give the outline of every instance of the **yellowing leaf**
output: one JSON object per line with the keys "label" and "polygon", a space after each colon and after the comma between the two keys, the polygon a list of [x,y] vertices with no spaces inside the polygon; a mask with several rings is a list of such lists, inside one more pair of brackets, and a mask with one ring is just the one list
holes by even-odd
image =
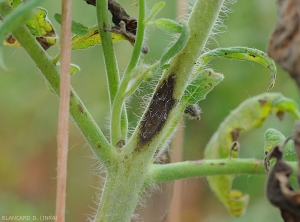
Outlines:
{"label": "yellowing leaf", "polygon": [[[260,126],[271,113],[287,112],[293,115],[293,118],[300,119],[300,115],[297,104],[292,100],[285,97],[279,93],[266,93],[247,99],[238,107],[230,113],[228,117],[223,121],[207,145],[204,152],[205,159],[217,159],[238,158],[238,150],[231,150],[233,142],[237,141],[239,134],[253,129]],[[208,183],[213,191],[223,203],[230,212],[235,216],[240,216],[245,212],[249,199],[248,195],[236,190],[232,191],[231,186],[235,175],[226,175],[222,176],[211,176],[207,177]]]}
{"label": "yellowing leaf", "polygon": [[[96,29],[89,31],[86,35],[82,36],[76,35],[72,38],[72,50],[85,49],[102,43],[100,38],[99,31]],[[121,34],[111,33],[113,42],[116,42],[122,40],[128,40]]]}
{"label": "yellowing leaf", "polygon": [[47,11],[45,9],[38,7],[36,10],[35,16],[26,23],[27,26],[30,30],[33,35],[37,37],[37,39],[42,46],[45,50],[54,45],[58,43],[58,37],[56,33],[54,28],[49,20],[47,15]]}

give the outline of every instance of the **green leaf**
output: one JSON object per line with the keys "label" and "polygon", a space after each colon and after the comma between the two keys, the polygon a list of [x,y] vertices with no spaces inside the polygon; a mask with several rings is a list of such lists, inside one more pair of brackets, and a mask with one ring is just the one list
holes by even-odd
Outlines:
{"label": "green leaf", "polygon": [[285,137],[281,132],[272,128],[271,128],[267,130],[264,136],[265,138],[264,153],[266,154],[270,152],[275,146],[281,146],[283,145],[286,138]]}
{"label": "green leaf", "polygon": [[[13,30],[19,26],[23,24],[34,15],[34,9],[37,5],[41,3],[41,0],[33,0],[29,1],[26,1],[28,2],[22,4],[6,16],[3,19],[2,23],[0,27],[0,42],[4,42],[6,38],[10,33]],[[7,69],[4,64],[3,56],[3,52],[1,52],[0,60],[0,65],[2,69],[8,70]],[[0,46],[0,51],[2,51],[2,43]]]}
{"label": "green leaf", "polygon": [[[79,36],[83,36],[88,34],[89,30],[89,28],[80,23],[76,22],[72,20],[72,33],[73,33]],[[56,21],[60,24],[61,24],[61,14],[57,13],[53,15],[55,16],[54,17]]]}
{"label": "green leaf", "polygon": [[164,18],[162,18],[151,22],[149,22],[146,24],[160,29],[166,32],[173,33],[181,33],[183,28],[180,24],[173,20]]}
{"label": "green leaf", "polygon": [[[286,137],[279,131],[275,129],[271,128],[269,128],[265,133],[264,137],[265,137],[264,153],[265,155],[270,152],[273,148],[277,146],[281,146],[285,143],[286,139]],[[295,143],[291,140],[290,139],[286,145],[285,144],[284,155],[289,155],[287,156],[293,155],[294,159],[295,157],[295,151],[293,143]]]}
{"label": "green leaf", "polygon": [[160,2],[156,4],[152,7],[152,8],[150,13],[148,17],[144,22],[144,24],[146,24],[154,18],[165,5],[165,2]]}
{"label": "green leaf", "polygon": [[[99,32],[97,28],[90,30],[86,35],[82,36],[75,35],[72,39],[72,43],[71,41],[72,46],[72,50],[85,49],[102,43],[101,39],[100,38]],[[122,34],[112,33],[111,32],[112,37],[112,41],[115,42],[122,40],[127,40]]]}
{"label": "green leaf", "polygon": [[186,89],[182,98],[182,100],[186,101],[186,104],[194,104],[201,100],[205,99],[206,95],[217,85],[224,79],[223,75],[219,73],[215,73],[212,69],[206,69],[202,71],[197,75],[197,76],[189,85]]}
{"label": "green leaf", "polygon": [[[283,96],[281,93],[265,93],[246,100],[230,113],[220,125],[217,131],[216,131],[207,145],[204,152],[205,159],[215,159],[238,158],[238,151],[230,149],[232,145],[237,139],[239,134],[253,129],[260,126],[272,112],[279,112],[283,113],[288,112],[293,115],[295,119],[300,119],[300,114],[296,103],[292,100]],[[232,182],[234,178],[234,175],[229,175],[225,176],[211,176],[207,178],[210,186],[213,191],[233,215],[238,216],[242,215],[245,211],[248,203],[247,195],[239,191],[235,191],[232,193],[231,188]],[[240,194],[236,195],[232,196],[233,194]]]}
{"label": "green leaf", "polygon": [[195,68],[196,72],[197,72],[201,71],[206,64],[210,61],[215,58],[221,57],[224,58],[240,60],[248,60],[257,62],[263,65],[269,69],[270,69],[271,73],[271,84],[269,87],[270,90],[274,85],[275,83],[277,70],[274,61],[264,52],[257,49],[255,49],[244,47],[232,47],[228,48],[218,48],[207,52],[203,54],[202,54],[198,61],[198,67]]}
{"label": "green leaf", "polygon": [[186,43],[189,37],[189,30],[188,26],[186,22],[182,21],[182,29],[180,37],[178,39],[173,46],[169,49],[167,51],[162,57],[160,61],[161,67],[170,59],[174,56],[181,50],[182,50]]}

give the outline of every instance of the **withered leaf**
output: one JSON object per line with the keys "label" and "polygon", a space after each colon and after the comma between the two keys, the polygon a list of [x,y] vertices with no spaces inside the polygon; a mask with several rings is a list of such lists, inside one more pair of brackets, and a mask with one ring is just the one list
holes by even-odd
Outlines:
{"label": "withered leaf", "polygon": [[[276,146],[272,151],[268,153],[266,157],[267,161],[272,158],[276,158],[276,162],[273,167],[268,176],[266,191],[267,197],[272,204],[280,209],[282,217],[285,222],[300,222],[300,191],[295,191],[290,183],[289,178],[293,170],[283,159],[283,151],[286,143],[282,146]],[[299,162],[300,140],[300,122],[298,122],[294,136],[293,135],[295,149],[298,156],[298,160]],[[299,178],[298,181],[299,184]]]}
{"label": "withered leaf", "polygon": [[287,71],[290,75],[296,82],[300,91],[300,49],[299,51],[300,43],[300,0],[278,0],[278,19],[276,27],[271,37],[269,42],[268,53],[275,61],[279,63],[282,68]]}

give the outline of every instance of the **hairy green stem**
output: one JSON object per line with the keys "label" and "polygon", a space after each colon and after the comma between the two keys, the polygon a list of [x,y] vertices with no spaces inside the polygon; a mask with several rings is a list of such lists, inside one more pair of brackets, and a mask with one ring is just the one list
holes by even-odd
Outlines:
{"label": "hairy green stem", "polygon": [[108,31],[110,28],[109,16],[107,0],[96,0],[97,18],[99,31],[102,43],[101,46],[102,46],[105,63],[107,75],[107,78],[109,94],[111,104],[113,104],[113,102],[119,86],[119,73],[118,69],[114,50],[112,41],[111,32]]}
{"label": "hairy green stem", "polygon": [[145,18],[145,0],[139,0],[139,6],[138,25],[136,39],[131,59],[128,65],[124,75],[120,86],[118,91],[116,95],[116,99],[113,104],[112,110],[111,127],[111,140],[114,145],[118,143],[122,139],[128,139],[123,135],[122,131],[124,131],[124,127],[122,125],[121,117],[122,117],[121,113],[122,107],[124,110],[124,101],[125,99],[124,94],[131,78],[130,77],[133,70],[136,66],[139,60],[142,48],[144,38],[145,26],[144,22]]}
{"label": "hairy green stem", "polygon": [[192,71],[194,63],[198,58],[206,43],[224,0],[215,0],[209,1],[203,0],[199,0],[195,5],[188,23],[192,32],[186,46],[175,58],[170,61],[170,66],[163,76],[153,95],[152,99],[131,139],[120,151],[120,157],[119,164],[113,168],[109,169],[98,212],[97,211],[96,222],[102,222],[107,221],[112,222],[129,221],[137,204],[141,190],[143,190],[144,184],[147,179],[148,171],[153,161],[153,157],[158,145],[162,139],[163,131],[171,127],[174,129],[177,124],[172,119],[183,114],[178,112],[176,105],[182,95]]}
{"label": "hairy green stem", "polygon": [[[147,148],[157,147],[158,143],[163,144],[168,138],[164,136],[164,130],[174,130],[178,123],[182,114],[182,112],[178,112],[177,105],[189,81],[194,65],[204,48],[223,4],[224,0],[213,0],[209,1],[203,0],[198,0],[195,4],[189,19],[188,24],[190,31],[190,36],[184,48],[169,61],[170,66],[163,74],[150,102],[148,107],[145,112],[129,143],[134,143],[127,147],[130,149],[136,149],[136,145],[132,145],[143,135],[146,135],[148,143],[142,144]],[[165,106],[169,102],[170,106],[159,111],[163,113],[159,113],[154,109],[161,99],[165,100]],[[159,115],[165,123],[160,125],[158,128],[153,123],[157,121]],[[161,92],[162,86],[166,86],[164,90],[167,95],[162,98]],[[154,125],[153,129],[148,129],[150,125]],[[153,115],[153,113],[158,113],[158,115]],[[148,135],[145,131],[149,131]]]}
{"label": "hairy green stem", "polygon": [[[97,14],[98,24],[99,31],[102,43],[103,52],[105,61],[106,71],[110,101],[112,111],[114,102],[119,86],[119,73],[112,41],[111,32],[108,31],[110,28],[109,16],[107,0],[97,0],[96,3]],[[111,139],[111,143],[115,146],[121,140],[126,140],[128,127],[128,119],[126,109],[126,107],[122,104],[121,108],[119,112],[120,117],[117,125],[112,123],[113,119],[111,119],[111,125],[110,129]],[[117,134],[117,136],[114,135]]]}
{"label": "hairy green stem", "polygon": [[124,77],[125,81],[128,76],[136,66],[139,60],[141,53],[144,39],[145,27],[144,20],[145,22],[145,0],[139,0],[138,3],[139,10],[138,15],[138,24],[136,38],[133,51],[130,62],[129,63],[125,72]]}
{"label": "hairy green stem", "polygon": [[[112,160],[113,150],[111,146],[100,129],[99,128],[84,105],[79,98],[74,90],[71,87],[70,104],[70,114],[85,138],[89,144],[91,148],[99,159],[106,164],[110,164]],[[60,75],[59,71],[52,61],[50,57],[43,49],[36,40],[25,25],[22,25],[15,29],[12,33],[15,38],[19,41],[22,46],[27,52],[44,76],[57,95],[59,95],[59,87]],[[0,13],[2,17],[8,14],[12,9],[5,3],[0,3]]]}
{"label": "hairy green stem", "polygon": [[[266,173],[263,161],[256,159],[250,159],[232,158],[230,159],[211,159],[191,161],[180,162],[176,163],[164,164],[152,164],[149,171],[149,176],[148,180],[145,185],[157,184],[180,179],[185,179],[190,178],[211,176],[218,175],[227,175],[231,174],[238,175],[266,175]],[[288,162],[294,168],[295,172],[297,168],[297,162]]]}

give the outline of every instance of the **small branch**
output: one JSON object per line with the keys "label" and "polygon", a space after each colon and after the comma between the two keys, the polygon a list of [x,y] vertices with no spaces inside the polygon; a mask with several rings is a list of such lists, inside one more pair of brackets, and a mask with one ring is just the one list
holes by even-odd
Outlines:
{"label": "small branch", "polygon": [[68,148],[69,126],[69,115],[70,93],[70,74],[71,52],[71,32],[72,10],[72,0],[63,0],[62,3],[62,10],[61,43],[61,64],[60,93],[60,99],[58,121],[58,134],[57,138],[58,148],[57,179],[56,208],[56,222],[65,222],[65,211],[66,195],[67,173],[67,160]]}
{"label": "small branch", "polygon": [[114,50],[111,36],[111,32],[107,31],[110,27],[110,23],[108,19],[109,18],[108,13],[108,7],[107,0],[97,0],[96,2],[97,16],[99,32],[101,37],[102,44],[101,45],[103,49],[103,53],[105,61],[107,79],[108,85],[109,95],[111,106],[113,102],[116,94],[119,87],[119,73],[118,69]]}
{"label": "small branch", "polygon": [[[216,159],[206,160],[188,161],[175,163],[165,164],[152,164],[149,173],[149,179],[146,185],[156,184],[181,179],[210,176],[221,175],[266,175],[264,164],[263,160],[251,159],[241,159],[233,158],[231,159]],[[297,162],[288,162],[294,169],[297,169]]]}
{"label": "small branch", "polygon": [[138,24],[136,38],[133,51],[131,58],[131,59],[125,72],[124,79],[128,77],[128,76],[136,66],[138,62],[142,51],[144,38],[145,28],[145,23],[144,25],[145,17],[145,0],[139,0],[138,3],[139,12],[138,13]]}
{"label": "small branch", "polygon": [[144,22],[145,18],[145,0],[139,0],[139,8],[138,23],[137,34],[131,59],[128,65],[123,78],[119,89],[116,96],[117,98],[112,108],[112,113],[113,115],[111,121],[111,139],[113,146],[122,139],[127,139],[124,136],[124,128],[127,127],[126,121],[124,125],[122,120],[121,122],[121,117],[125,117],[121,115],[121,111],[125,109],[124,102],[124,95],[127,86],[130,80],[130,76],[133,70],[136,66],[139,60],[143,45],[144,36],[145,28]]}
{"label": "small branch", "polygon": [[[118,69],[114,50],[111,36],[111,32],[106,31],[109,29],[110,25],[108,18],[109,18],[108,13],[108,5],[107,0],[97,0],[96,2],[97,16],[100,36],[101,36],[103,52],[105,61],[108,86],[110,100],[111,108],[112,109],[113,105],[119,86],[119,73]],[[111,123],[110,134],[114,135],[116,131],[118,136],[116,140],[111,137],[111,141],[114,146],[122,139],[126,142],[128,124],[128,120],[127,116],[126,107],[122,105],[120,110],[121,120],[118,124],[119,127],[113,129]]]}

